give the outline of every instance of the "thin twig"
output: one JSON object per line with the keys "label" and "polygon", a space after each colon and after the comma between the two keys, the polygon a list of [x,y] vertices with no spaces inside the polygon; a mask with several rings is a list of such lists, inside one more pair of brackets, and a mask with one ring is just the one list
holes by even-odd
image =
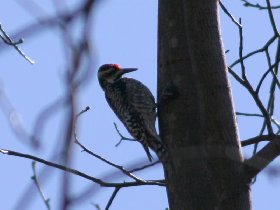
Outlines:
{"label": "thin twig", "polygon": [[259,117],[263,117],[263,115],[254,113],[250,113],[236,112],[236,115],[242,116],[246,116]]}
{"label": "thin twig", "polygon": [[[95,153],[88,149],[83,145],[82,145],[78,139],[76,131],[76,128],[74,134],[75,139],[75,143],[79,145],[83,150],[84,151],[93,156],[109,165],[110,165],[118,169],[123,172],[123,173],[136,181],[143,182],[145,182],[146,181],[139,178],[127,170],[122,166],[116,164],[104,158],[99,155],[95,154]],[[77,121],[80,116],[84,113],[90,110],[90,108],[88,105],[86,108],[77,114],[76,119],[75,126],[77,123]]]}
{"label": "thin twig", "polygon": [[280,61],[279,59],[275,64],[269,66],[269,69],[264,73],[259,82],[256,89],[256,92],[259,93],[261,86],[264,80],[268,74],[270,71],[272,75],[278,88],[280,89],[280,83],[278,78],[277,77],[277,76],[273,70],[273,68],[274,68],[279,65],[279,61]]}
{"label": "thin twig", "polygon": [[136,181],[143,182],[145,182],[145,180],[141,179],[136,176],[131,172],[127,170],[122,166],[115,164],[108,160],[102,157],[101,156],[94,153],[88,149],[83,145],[82,145],[76,138],[75,143],[79,145],[83,150],[84,151],[100,160],[118,169],[123,172],[123,173]]}
{"label": "thin twig", "polygon": [[32,161],[32,164],[33,176],[31,177],[35,184],[38,190],[40,195],[44,202],[48,210],[52,209],[51,208],[50,205],[49,201],[50,203],[50,199],[45,196],[40,185],[36,171],[36,162],[34,161]]}
{"label": "thin twig", "polygon": [[219,2],[219,3],[222,9],[225,13],[226,14],[227,14],[230,19],[231,19],[233,23],[237,25],[238,27],[242,27],[243,26],[239,23],[238,22],[233,16],[227,9],[223,4],[221,0]]}
{"label": "thin twig", "polygon": [[[242,78],[243,80],[247,81],[245,69],[244,60],[242,59],[243,55],[243,28],[240,26],[238,27],[239,31],[239,57],[241,62],[239,63],[241,64]],[[242,21],[241,23],[241,18],[239,18],[239,23],[241,26]]]}
{"label": "thin twig", "polygon": [[[273,64],[273,68],[276,70],[270,70],[273,72],[273,76],[276,75],[276,77],[273,77],[273,79],[271,83],[269,99],[268,100],[267,108],[266,109],[269,114],[273,123],[272,116],[274,112],[275,94],[275,88],[278,80],[277,76],[278,72],[280,48],[279,42],[279,38],[278,40],[277,50],[275,60],[275,67]],[[266,125],[266,120],[264,120],[261,130],[259,134],[259,135],[263,135]],[[268,49],[265,50],[269,66],[270,68],[271,66],[270,56],[267,56],[268,52]],[[257,151],[258,144],[257,142],[254,146],[253,155],[255,155]],[[279,132],[280,130],[278,126]],[[256,179],[255,177],[254,179]]]}
{"label": "thin twig", "polygon": [[138,141],[136,139],[124,137],[119,130],[115,122],[114,125],[114,126],[117,132],[120,137],[120,138],[119,142],[114,146],[117,147],[121,144],[121,143],[123,140],[132,141]]}
{"label": "thin twig", "polygon": [[228,68],[229,71],[235,79],[243,86],[247,89],[255,101],[258,107],[262,113],[264,117],[269,134],[272,134],[273,132],[273,130],[271,124],[271,117],[268,112],[265,108],[257,93],[254,90],[251,85],[248,81],[248,80],[245,81],[241,78],[229,67]]}
{"label": "thin twig", "polygon": [[228,67],[228,70],[231,75],[242,85],[244,86],[244,82],[242,78],[241,77],[240,78],[238,74],[234,72],[234,70],[230,67]]}
{"label": "thin twig", "polygon": [[158,160],[154,162],[140,167],[129,170],[130,173],[133,173],[137,171],[143,170],[147,168],[151,167],[157,164],[162,163],[160,162],[162,161]]}
{"label": "thin twig", "polygon": [[21,39],[17,40],[19,41],[13,41],[10,37],[5,31],[2,27],[1,22],[0,24],[0,30],[2,34],[0,34],[1,39],[7,44],[13,46],[23,58],[27,60],[29,63],[34,64],[35,62],[28,57],[17,45],[21,44],[25,40]]}
{"label": "thin twig", "polygon": [[265,51],[278,37],[279,36],[275,35],[269,39],[264,45],[263,47],[249,53],[241,58],[238,59],[232,63],[229,67],[232,68],[243,60],[243,61],[258,53],[261,53]]}
{"label": "thin twig", "polygon": [[[245,113],[240,112],[236,112],[236,115],[241,116],[246,116],[255,117],[259,117],[264,118],[264,116],[260,114]],[[280,122],[279,122],[274,118],[272,117],[274,116],[271,116],[271,120],[274,124],[275,125],[279,128],[277,129],[280,129]]]}
{"label": "thin twig", "polygon": [[[261,112],[264,117],[265,124],[270,135],[273,134],[273,129],[271,123],[271,117],[269,113],[265,107],[260,99],[258,94],[253,88],[247,79],[246,76],[244,61],[244,57],[242,56],[243,46],[242,28],[239,27],[240,44],[239,45],[239,59],[238,64],[239,62],[241,63],[242,73],[242,78],[231,69],[231,65],[228,69],[229,71],[236,80],[243,86],[247,89],[253,98]],[[259,134],[262,135],[265,127],[263,125],[262,132]],[[254,151],[256,150],[256,144]]]}
{"label": "thin twig", "polygon": [[105,208],[105,210],[109,210],[109,208],[111,205],[113,201],[120,189],[119,187],[116,187],[111,196]]}
{"label": "thin twig", "polygon": [[[251,7],[256,8],[260,10],[268,9],[269,7],[260,5],[259,3],[254,4],[249,2],[250,1],[244,0],[240,0],[244,2],[243,6],[244,5],[246,7]],[[278,6],[271,6],[270,8],[273,9],[279,9],[280,7],[280,5],[276,5]]]}
{"label": "thin twig", "polygon": [[268,12],[271,24],[272,27],[275,35],[279,36],[279,34],[275,21],[272,11],[270,3],[270,0],[266,0],[268,10],[267,10]]}
{"label": "thin twig", "polygon": [[[258,107],[262,113],[263,114],[266,125],[268,132],[270,135],[273,134],[273,129],[271,123],[271,118],[268,112],[265,108],[262,102],[259,97],[258,93],[254,90],[250,83],[247,79],[245,70],[244,59],[242,59],[243,57],[243,38],[242,27],[239,27],[239,36],[240,40],[239,47],[239,56],[242,72],[242,83],[240,82],[249,92],[255,101]],[[241,24],[241,19],[239,19],[239,23]]]}
{"label": "thin twig", "polygon": [[253,89],[249,83],[247,83],[246,87],[249,92],[255,101],[256,104],[262,113],[264,117],[264,119],[268,132],[270,135],[273,134],[273,129],[271,123],[271,117],[270,115],[264,106],[258,95]]}
{"label": "thin twig", "polygon": [[76,120],[83,114],[91,109],[90,106],[86,106],[86,108],[79,112],[76,116]]}
{"label": "thin twig", "polygon": [[99,204],[92,204],[97,210],[101,210],[101,208]]}
{"label": "thin twig", "polygon": [[276,50],[275,61],[275,65],[273,69],[272,68],[273,76],[274,76],[271,85],[270,90],[270,94],[268,102],[267,109],[268,110],[270,115],[272,116],[274,113],[275,95],[276,85],[277,85],[279,89],[278,83],[279,85],[279,81],[277,77],[278,75],[279,68],[280,52],[280,39],[278,39],[277,52]]}

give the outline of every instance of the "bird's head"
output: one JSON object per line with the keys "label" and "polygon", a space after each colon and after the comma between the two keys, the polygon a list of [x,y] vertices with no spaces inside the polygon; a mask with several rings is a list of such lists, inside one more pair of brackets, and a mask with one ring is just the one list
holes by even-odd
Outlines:
{"label": "bird's head", "polygon": [[136,68],[121,68],[119,65],[115,64],[103,64],[99,69],[98,74],[98,78],[101,86],[103,86],[104,83],[113,83],[120,79],[122,76],[123,75],[130,72],[135,71],[138,69]]}

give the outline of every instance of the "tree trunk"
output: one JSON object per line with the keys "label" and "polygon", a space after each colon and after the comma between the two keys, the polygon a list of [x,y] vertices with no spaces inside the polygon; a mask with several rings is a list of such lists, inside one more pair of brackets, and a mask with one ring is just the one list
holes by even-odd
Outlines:
{"label": "tree trunk", "polygon": [[179,92],[177,97],[160,101],[158,110],[160,134],[170,151],[170,157],[173,163],[173,168],[167,169],[166,174],[168,199],[171,210],[251,210],[249,189],[242,177],[242,166],[243,159],[240,146],[231,93],[226,67],[225,56],[222,42],[218,16],[218,0],[159,0],[158,39],[158,90],[159,100],[163,99],[166,90]]}

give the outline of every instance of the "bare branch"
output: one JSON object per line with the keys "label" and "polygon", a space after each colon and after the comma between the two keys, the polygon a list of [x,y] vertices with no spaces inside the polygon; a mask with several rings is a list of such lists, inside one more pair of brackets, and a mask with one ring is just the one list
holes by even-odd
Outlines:
{"label": "bare branch", "polygon": [[162,163],[160,162],[162,161],[158,160],[154,162],[140,167],[130,170],[128,171],[131,173],[138,171],[143,170],[147,168],[151,167],[157,164]]}
{"label": "bare branch", "polygon": [[47,16],[48,14],[46,10],[34,1],[26,1],[17,0],[13,1],[15,2],[23,9],[28,13],[35,18],[37,18],[41,16]]}
{"label": "bare branch", "polygon": [[258,53],[261,53],[265,51],[279,36],[275,35],[267,41],[263,47],[249,53],[241,58],[238,59],[232,63],[229,67],[232,68],[236,65],[242,61],[240,60],[245,60],[250,57]]}
{"label": "bare branch", "polygon": [[101,208],[99,204],[92,204],[97,210],[101,210]]}
{"label": "bare branch", "polygon": [[83,114],[91,109],[89,106],[86,106],[86,108],[79,112],[76,116],[76,120]]}
{"label": "bare branch", "polygon": [[228,67],[229,71],[239,83],[247,89],[253,98],[255,100],[256,104],[262,113],[262,114],[264,117],[265,121],[268,131],[269,134],[273,134],[273,131],[271,123],[271,118],[268,112],[264,106],[258,95],[251,85],[246,78],[246,80],[244,80],[237,75],[230,67]]}
{"label": "bare branch", "polygon": [[124,137],[120,132],[115,122],[114,124],[115,128],[120,137],[120,138],[119,142],[114,146],[118,147],[120,145],[123,140],[134,141],[138,141],[136,139]]}
{"label": "bare branch", "polygon": [[278,32],[274,17],[272,11],[271,7],[270,0],[266,0],[268,11],[271,24],[275,35],[279,36],[279,32]]}
{"label": "bare branch", "polygon": [[[276,135],[260,135],[252,138],[250,138],[246,140],[241,141],[241,145],[244,146],[246,146],[258,143],[264,141],[270,141],[276,137],[278,138],[278,136]],[[280,136],[279,137],[280,139]]]}
{"label": "bare branch", "polygon": [[144,182],[146,181],[139,178],[133,174],[131,174],[133,173],[127,170],[122,166],[115,164],[104,158],[99,155],[96,154],[88,149],[83,145],[82,145],[76,138],[75,143],[79,145],[83,150],[84,151],[100,160],[118,169],[123,172],[123,173],[136,181],[143,182]]}
{"label": "bare branch", "polygon": [[51,209],[50,205],[49,201],[50,203],[50,199],[45,196],[40,185],[36,171],[36,162],[34,161],[32,161],[32,165],[33,175],[31,178],[33,179],[38,190],[40,195],[43,200],[45,204],[47,209],[49,210]]}
{"label": "bare branch", "polygon": [[228,70],[231,75],[242,85],[244,86],[244,82],[242,78],[236,73],[234,71],[231,67],[228,67]]}
{"label": "bare branch", "polygon": [[259,114],[246,113],[240,112],[236,112],[236,115],[242,116],[246,116],[259,117],[263,117],[263,115]]}
{"label": "bare branch", "polygon": [[[253,98],[256,103],[256,104],[262,113],[264,117],[265,121],[265,124],[270,135],[273,134],[273,129],[271,123],[271,118],[269,112],[267,111],[259,97],[258,93],[254,90],[250,83],[247,79],[245,69],[243,54],[243,42],[242,27],[238,27],[239,29],[239,36],[240,40],[239,47],[239,61],[241,64],[242,74],[242,78],[239,77],[231,68],[232,67],[228,67],[229,71],[239,83],[247,89]],[[241,18],[239,21],[241,25]]]}
{"label": "bare branch", "polygon": [[[273,69],[272,70],[273,79],[271,83],[268,102],[267,109],[269,112],[269,113],[271,117],[274,113],[275,101],[275,95],[276,85],[277,85],[279,89],[278,83],[279,85],[279,81],[277,77],[279,70],[280,51],[280,39],[278,39],[278,43],[275,58],[275,65]],[[269,61],[269,63],[269,68],[271,65]]]}
{"label": "bare branch", "polygon": [[34,149],[38,149],[40,146],[39,142],[35,140],[34,136],[30,135],[26,128],[26,127],[23,122],[21,115],[14,106],[7,95],[5,91],[5,88],[0,86],[0,108],[3,113],[6,117],[8,124],[9,122],[10,127],[13,132],[18,138],[20,140],[24,143],[30,144]]}
{"label": "bare branch", "polygon": [[[264,116],[260,114],[245,113],[240,112],[236,112],[236,115],[241,116],[246,116],[255,117],[259,117],[264,118]],[[278,128],[279,130],[280,128],[280,122],[279,122],[274,118],[272,117],[274,116],[271,116],[271,120],[275,126],[276,125]]]}
{"label": "bare branch", "polygon": [[10,150],[0,149],[0,153],[4,154],[9,155],[26,158],[29,159],[39,162],[52,167],[77,175],[84,178],[92,181],[96,183],[101,185],[102,186],[107,184],[101,180],[90,176],[79,171],[62,165],[51,162],[48,161],[32,155],[21,153],[14,151]]}
{"label": "bare branch", "polygon": [[13,41],[5,31],[2,27],[1,22],[0,25],[0,32],[1,32],[0,36],[3,41],[7,44],[13,46],[23,58],[27,60],[29,63],[34,64],[35,62],[28,57],[17,45],[21,44],[25,40],[21,39],[17,40],[19,41]]}
{"label": "bare branch", "polygon": [[270,66],[268,70],[264,73],[259,82],[256,89],[256,92],[259,93],[259,91],[264,80],[268,74],[269,73],[271,73],[272,74],[274,79],[275,79],[275,82],[278,88],[280,89],[280,83],[277,77],[277,76],[273,70],[273,68],[274,68],[279,65],[279,59],[275,64],[271,65]]}
{"label": "bare branch", "polygon": [[268,165],[277,157],[280,155],[280,136],[274,136],[274,138],[265,146],[258,152],[252,157],[244,162],[246,177],[250,180],[252,179]]}
{"label": "bare branch", "polygon": [[[88,186],[81,192],[80,193],[69,198],[69,205],[77,205],[85,202],[93,197],[97,194],[99,193],[100,188],[98,185],[94,185],[92,186]],[[120,172],[115,170],[111,170],[107,172],[102,176],[103,181],[104,180],[110,180],[114,179],[114,180],[118,179],[122,179],[123,175],[124,174],[118,173]],[[141,161],[137,161],[137,162],[134,161],[128,164],[127,168],[129,169],[133,169],[136,165],[140,167],[141,166],[145,164],[146,160],[144,162],[143,158]]]}
{"label": "bare branch", "polygon": [[[243,55],[243,30],[241,26],[240,26],[238,27],[239,31],[239,43],[240,41],[239,48],[239,56],[241,63],[240,61],[242,73],[242,79],[246,81],[247,81],[245,69],[244,60],[242,59]],[[241,18],[239,18],[239,24],[241,25],[242,21],[241,23]]]}
{"label": "bare branch", "polygon": [[225,13],[226,14],[227,14],[230,19],[231,19],[233,23],[237,25],[238,27],[242,27],[243,26],[239,23],[238,22],[233,16],[227,9],[223,4],[221,0],[219,2],[219,3],[222,9]]}
{"label": "bare branch", "polygon": [[[259,3],[254,4],[246,0],[240,0],[244,2],[244,4],[242,4],[246,7],[251,7],[256,8],[260,10],[268,9],[269,7],[260,5]],[[271,6],[270,8],[273,9],[278,9],[280,8],[280,4],[279,6]]]}
{"label": "bare branch", "polygon": [[118,192],[120,189],[119,187],[116,187],[111,196],[105,208],[105,210],[109,210],[109,208],[111,205]]}
{"label": "bare branch", "polygon": [[[75,130],[75,135],[74,133],[75,139],[75,143],[79,145],[83,150],[84,151],[93,156],[109,165],[110,165],[118,169],[123,172],[123,173],[136,181],[143,182],[145,182],[146,181],[139,178],[127,170],[122,166],[116,164],[104,158],[99,155],[96,154],[88,149],[83,145],[79,142],[76,132],[76,128]],[[78,113],[76,117],[76,121],[77,121],[80,116],[84,113],[90,110],[90,108],[88,105],[85,109]],[[78,122],[74,123],[76,124]]]}
{"label": "bare branch", "polygon": [[0,153],[7,155],[15,156],[30,159],[44,164],[73,174],[81,177],[94,182],[104,187],[120,187],[118,188],[125,187],[137,186],[150,185],[165,186],[165,180],[146,180],[146,182],[141,182],[137,181],[131,182],[115,183],[105,182],[100,179],[88,175],[82,172],[75,169],[51,162],[48,161],[38,157],[27,154],[21,153],[15,151],[3,149],[0,149]]}

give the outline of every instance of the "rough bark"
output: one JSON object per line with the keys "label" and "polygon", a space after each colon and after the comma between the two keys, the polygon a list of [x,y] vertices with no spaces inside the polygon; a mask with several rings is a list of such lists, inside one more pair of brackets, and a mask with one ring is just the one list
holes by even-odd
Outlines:
{"label": "rough bark", "polygon": [[170,208],[172,210],[219,210],[249,210],[251,206],[250,201],[249,188],[242,178],[242,166],[243,158],[241,152],[230,87],[227,75],[224,50],[222,43],[218,15],[218,0],[159,0],[158,57],[158,90],[159,100],[164,98],[162,94],[168,89],[179,92],[177,97],[164,100],[159,102],[159,125],[161,137],[169,148],[173,164],[173,169],[167,169],[166,178],[168,183],[167,190]]}

